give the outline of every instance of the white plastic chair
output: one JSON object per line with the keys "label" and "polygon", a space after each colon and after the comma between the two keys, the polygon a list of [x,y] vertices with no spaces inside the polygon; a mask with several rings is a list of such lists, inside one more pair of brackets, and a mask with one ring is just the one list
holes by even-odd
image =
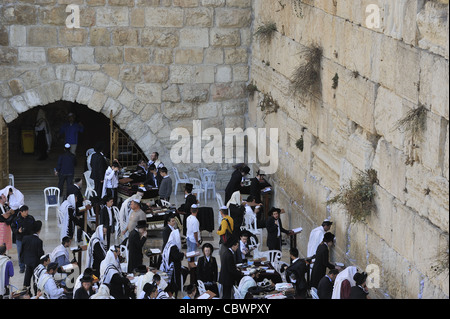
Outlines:
{"label": "white plastic chair", "polygon": [[120,232],[121,232],[120,221],[120,211],[118,207],[114,206],[111,208],[113,209],[114,217],[116,221],[115,226],[115,239],[117,239]]}
{"label": "white plastic chair", "polygon": [[210,171],[203,173],[202,186],[203,190],[204,188],[205,201],[205,205],[207,200],[209,190],[212,190],[213,194],[213,199],[217,198],[216,197],[216,188],[217,172]]}
{"label": "white plastic chair", "polygon": [[190,183],[193,184],[193,189],[192,193],[195,194],[196,194],[197,200],[199,200],[201,199],[201,195],[204,194],[204,189],[202,188],[202,184],[200,180],[196,178],[189,178]]}
{"label": "white plastic chair", "polygon": [[[86,182],[86,187],[85,196],[87,199],[89,194],[90,195],[92,196],[92,192],[90,191],[94,191],[95,187],[95,183],[93,179],[90,178],[91,171],[86,171],[85,170],[84,175]],[[96,192],[95,195],[97,195]]]}
{"label": "white plastic chair", "polygon": [[[60,189],[57,187],[48,187],[44,189],[45,209],[45,220],[48,220],[48,209],[51,207],[55,207],[58,211],[58,209],[60,205]],[[50,196],[51,195],[55,195],[56,199],[56,204],[49,204],[48,201],[48,196]]]}
{"label": "white plastic chair", "polygon": [[164,200],[160,200],[163,207],[168,208],[169,208],[173,205],[169,202]]}
{"label": "white plastic chair", "polygon": [[253,258],[258,259],[256,258],[260,258],[261,254],[261,250],[260,252],[259,248],[261,244],[260,242],[257,243],[255,238],[252,236],[251,235],[249,239],[250,241],[250,245],[257,248],[254,248],[253,251]]}
{"label": "white plastic chair", "polygon": [[317,293],[317,289],[315,287],[311,287],[310,292],[310,293],[312,297],[312,299],[319,299],[319,297]]}
{"label": "white plastic chair", "polygon": [[251,233],[256,236],[259,236],[259,241],[261,244],[263,240],[262,235],[262,229],[257,228],[257,222],[256,213],[255,215],[247,213],[245,213],[244,216],[244,224],[243,228]]}
{"label": "white plastic chair", "polygon": [[176,167],[172,167],[173,172],[175,177],[175,191],[174,189],[175,194],[177,193],[178,185],[180,184],[184,184],[189,183],[189,178],[184,172],[183,174],[183,178],[181,178],[177,168]]}
{"label": "white plastic chair", "polygon": [[206,168],[199,168],[198,171],[200,178],[200,180],[203,180],[203,177],[205,172],[209,172],[210,171]]}
{"label": "white plastic chair", "polygon": [[261,252],[261,256],[264,257],[266,257],[270,263],[272,263],[280,261],[282,257],[282,252],[278,250],[271,250],[267,251]]}
{"label": "white plastic chair", "polygon": [[220,208],[224,206],[223,200],[221,195],[218,193],[216,193],[216,198],[218,206],[218,225],[220,225],[222,218],[222,217],[219,210],[220,210]]}
{"label": "white plastic chair", "polygon": [[82,231],[82,235],[83,245],[87,245],[90,241],[91,238],[90,237],[85,231]]}
{"label": "white plastic chair", "polygon": [[198,292],[201,295],[205,293],[206,292],[206,288],[203,281],[199,280],[197,280]]}
{"label": "white plastic chair", "polygon": [[97,197],[97,192],[93,189],[86,189],[85,196],[85,198],[89,200],[92,197]]}

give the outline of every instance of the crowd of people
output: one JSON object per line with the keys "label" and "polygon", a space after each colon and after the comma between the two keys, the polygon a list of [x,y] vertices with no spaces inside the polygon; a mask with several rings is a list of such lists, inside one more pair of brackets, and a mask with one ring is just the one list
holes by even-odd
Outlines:
{"label": "crowd of people", "polygon": [[[152,208],[142,202],[144,192],[139,190],[119,205],[118,200],[119,173],[121,169],[120,161],[114,160],[110,164],[103,152],[104,144],[98,143],[88,158],[86,164],[90,171],[90,177],[94,182],[99,205],[98,222],[94,227],[85,221],[85,211],[92,209],[92,203],[82,196],[83,179],[74,177],[76,141],[75,136],[83,127],[71,124],[65,127],[67,135],[72,136],[70,143],[66,140],[64,154],[59,157],[55,172],[59,179],[59,187],[64,200],[59,208],[60,244],[50,253],[44,252],[43,243],[39,236],[43,223],[32,216],[21,192],[10,185],[1,191],[0,208],[0,284],[0,297],[9,295],[9,280],[14,274],[13,264],[7,253],[15,242],[17,247],[19,271],[24,274],[23,288],[16,298],[79,299],[162,299],[177,298],[194,299],[203,291],[209,291],[213,295],[224,299],[243,298],[253,298],[261,278],[261,271],[256,267],[245,274],[236,266],[247,262],[254,252],[255,246],[250,243],[250,238],[257,243],[257,238],[246,226],[253,222],[256,228],[265,228],[267,232],[266,243],[268,251],[282,250],[283,235],[292,236],[294,231],[283,228],[281,217],[285,210],[274,207],[267,209],[263,204],[261,193],[270,189],[263,171],[259,170],[252,179],[248,179],[250,168],[244,164],[237,165],[225,190],[225,205],[219,208],[220,218],[219,228],[216,233],[219,238],[218,260],[213,254],[215,249],[211,243],[203,243],[198,213],[200,206],[191,184],[185,184],[185,200],[175,212],[166,216],[162,237],[161,255],[152,267],[144,265],[144,247],[149,238],[148,234],[147,213]],[[333,223],[327,219],[322,225],[312,230],[308,241],[306,258],[300,258],[297,248],[289,249],[290,261],[279,265],[278,269],[284,281],[293,285],[296,298],[341,299],[358,298],[368,298],[368,292],[365,282],[368,276],[352,266],[345,268],[337,266],[329,261],[330,250],[336,237],[329,231]],[[159,159],[159,153],[153,152],[148,162],[144,160],[139,161],[134,172],[143,184],[158,188],[160,199],[169,202],[172,194],[172,181],[167,169]],[[74,239],[81,244],[84,231],[90,236],[86,249],[84,265],[79,265],[75,258],[71,259],[69,251]],[[201,285],[192,284],[186,286],[186,278],[192,274],[184,262],[195,264],[195,277]],[[85,270],[76,279],[73,288],[69,288],[67,281],[76,268]],[[245,199],[241,200],[240,191],[247,179],[251,194]],[[182,228],[178,230],[176,216],[183,216]],[[119,243],[112,243],[112,234],[121,239]],[[119,211],[118,216],[113,210],[116,206]]]}

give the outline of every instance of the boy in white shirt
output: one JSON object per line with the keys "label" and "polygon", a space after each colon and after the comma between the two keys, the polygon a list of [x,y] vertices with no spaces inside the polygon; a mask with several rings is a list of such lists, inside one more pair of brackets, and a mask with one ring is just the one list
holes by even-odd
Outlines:
{"label": "boy in white shirt", "polygon": [[[187,226],[187,230],[186,234],[187,240],[187,253],[191,252],[195,252],[200,245],[201,243],[200,224],[197,218],[198,211],[198,207],[195,203],[191,207],[191,215],[187,218],[186,222]],[[189,261],[195,261],[195,257],[189,259]]]}

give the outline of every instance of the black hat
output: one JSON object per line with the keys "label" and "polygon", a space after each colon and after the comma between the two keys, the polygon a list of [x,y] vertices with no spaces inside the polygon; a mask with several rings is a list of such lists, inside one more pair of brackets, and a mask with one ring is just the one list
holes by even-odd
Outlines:
{"label": "black hat", "polygon": [[251,169],[247,166],[243,167],[241,170],[245,175],[249,174],[250,170]]}
{"label": "black hat", "polygon": [[368,275],[365,272],[361,273],[357,272],[353,277],[353,278],[355,281],[356,285],[360,285],[364,283],[365,282]]}
{"label": "black hat", "polygon": [[88,275],[83,275],[83,277],[79,280],[82,282],[92,282],[93,280],[92,276]]}
{"label": "black hat", "polygon": [[205,248],[210,248],[211,252],[211,254],[212,254],[214,250],[214,246],[213,248],[212,244],[208,243],[204,243],[206,244],[203,244],[202,248],[202,252]]}
{"label": "black hat", "polygon": [[137,274],[143,275],[147,273],[148,271],[147,267],[145,265],[142,265],[138,266],[138,267],[134,269],[134,273]]}
{"label": "black hat", "polygon": [[189,193],[191,193],[193,189],[193,184],[187,183],[185,187],[185,190]]}
{"label": "black hat", "polygon": [[329,232],[328,232],[324,234],[324,238],[323,241],[325,242],[329,242],[334,240],[335,236],[335,235]]}
{"label": "black hat", "polygon": [[136,226],[136,228],[147,228],[147,224],[146,220],[139,220]]}

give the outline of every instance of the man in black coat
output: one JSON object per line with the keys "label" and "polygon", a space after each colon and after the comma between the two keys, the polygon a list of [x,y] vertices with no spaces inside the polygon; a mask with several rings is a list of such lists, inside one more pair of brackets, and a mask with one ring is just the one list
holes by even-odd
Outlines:
{"label": "man in black coat", "polygon": [[74,294],[73,299],[88,299],[95,293],[92,287],[93,280],[92,276],[88,275],[84,275],[80,280],[81,283],[81,287],[76,290]]}
{"label": "man in black coat", "polygon": [[268,233],[267,238],[267,245],[269,250],[281,250],[281,233],[284,233],[290,236],[293,232],[291,230],[287,230],[282,227],[282,222],[280,216],[281,209],[274,209],[272,215],[267,219],[266,228]]}
{"label": "man in black coat", "polygon": [[22,243],[22,248],[20,257],[22,258],[23,262],[26,266],[26,269],[24,279],[24,286],[29,287],[31,283],[31,279],[33,275],[33,271],[40,261],[40,257],[44,255],[43,242],[39,237],[40,232],[42,227],[42,223],[39,219],[33,223],[33,234],[24,236]]}
{"label": "man in black coat", "polygon": [[91,158],[91,173],[90,177],[94,180],[95,185],[95,189],[97,196],[101,197],[103,188],[104,175],[108,167],[108,163],[103,153],[103,149],[104,147],[103,143],[99,143],[94,147],[95,152]]}
{"label": "man in black coat", "polygon": [[294,285],[297,296],[301,299],[306,299],[308,284],[306,278],[307,275],[309,275],[309,264],[310,260],[300,259],[299,256],[298,249],[294,248],[290,248],[290,253],[291,265],[286,268],[286,280]]}
{"label": "man in black coat", "polygon": [[107,230],[106,238],[107,242],[107,247],[110,247],[110,243],[111,233],[115,233],[114,232],[115,225],[117,221],[115,219],[114,212],[112,207],[114,202],[114,198],[106,196],[105,200],[105,204],[101,209],[99,213],[99,219],[100,223],[99,224],[103,225]]}
{"label": "man in black coat", "polygon": [[57,165],[55,169],[55,175],[58,176],[59,181],[58,182],[58,187],[60,190],[60,196],[63,196],[64,183],[68,184],[67,185],[67,190],[71,184],[72,186],[74,176],[74,172],[76,163],[76,158],[74,154],[70,150],[70,144],[65,144],[64,149],[64,154],[60,155],[58,159]]}
{"label": "man in black coat", "polygon": [[236,251],[238,250],[239,244],[238,239],[234,238],[228,243],[228,247],[221,257],[221,268],[219,276],[219,282],[223,287],[223,295],[222,299],[232,299],[232,293],[233,285],[237,282],[239,282],[242,276],[241,272],[237,269],[236,264]]}
{"label": "man in black coat", "polygon": [[82,179],[80,178],[75,178],[74,181],[74,183],[68,186],[67,191],[67,196],[74,194],[77,199],[76,204],[76,205],[78,208],[83,206],[84,197],[81,191],[82,183]]}
{"label": "man in black coat", "polygon": [[317,294],[320,300],[321,299],[331,299],[332,297],[333,290],[334,284],[336,277],[339,273],[340,272],[336,269],[331,269],[328,274],[323,277],[319,282],[318,286],[317,287]]}
{"label": "man in black coat", "polygon": [[247,175],[250,171],[250,168],[244,164],[245,165],[238,166],[232,174],[231,178],[225,189],[225,200],[224,204],[226,205],[231,198],[231,197],[233,193],[240,190],[242,178]]}
{"label": "man in black coat", "polygon": [[[19,213],[16,217],[11,224],[11,229],[15,236],[17,249],[19,256],[21,255],[22,243],[24,236],[33,234],[33,226],[35,222],[35,218],[29,214],[29,209],[27,205],[22,205],[19,209]],[[25,273],[25,265],[20,257],[19,262],[20,273]]]}
{"label": "man in black coat", "polygon": [[318,247],[316,251],[314,264],[313,269],[311,275],[311,286],[317,288],[320,280],[325,276],[327,268],[331,269],[335,269],[335,266],[329,262],[329,249],[333,244],[335,235],[329,232],[324,235],[324,240]]}
{"label": "man in black coat", "polygon": [[128,273],[133,273],[134,269],[143,264],[143,247],[147,239],[147,224],[146,220],[139,220],[135,229],[131,231],[128,240]]}
{"label": "man in black coat", "polygon": [[184,203],[178,208],[178,212],[184,215],[183,222],[183,235],[186,236],[187,228],[187,219],[191,214],[191,206],[198,203],[198,201],[196,197],[192,192],[193,188],[193,184],[187,183],[185,187],[185,203]]}

